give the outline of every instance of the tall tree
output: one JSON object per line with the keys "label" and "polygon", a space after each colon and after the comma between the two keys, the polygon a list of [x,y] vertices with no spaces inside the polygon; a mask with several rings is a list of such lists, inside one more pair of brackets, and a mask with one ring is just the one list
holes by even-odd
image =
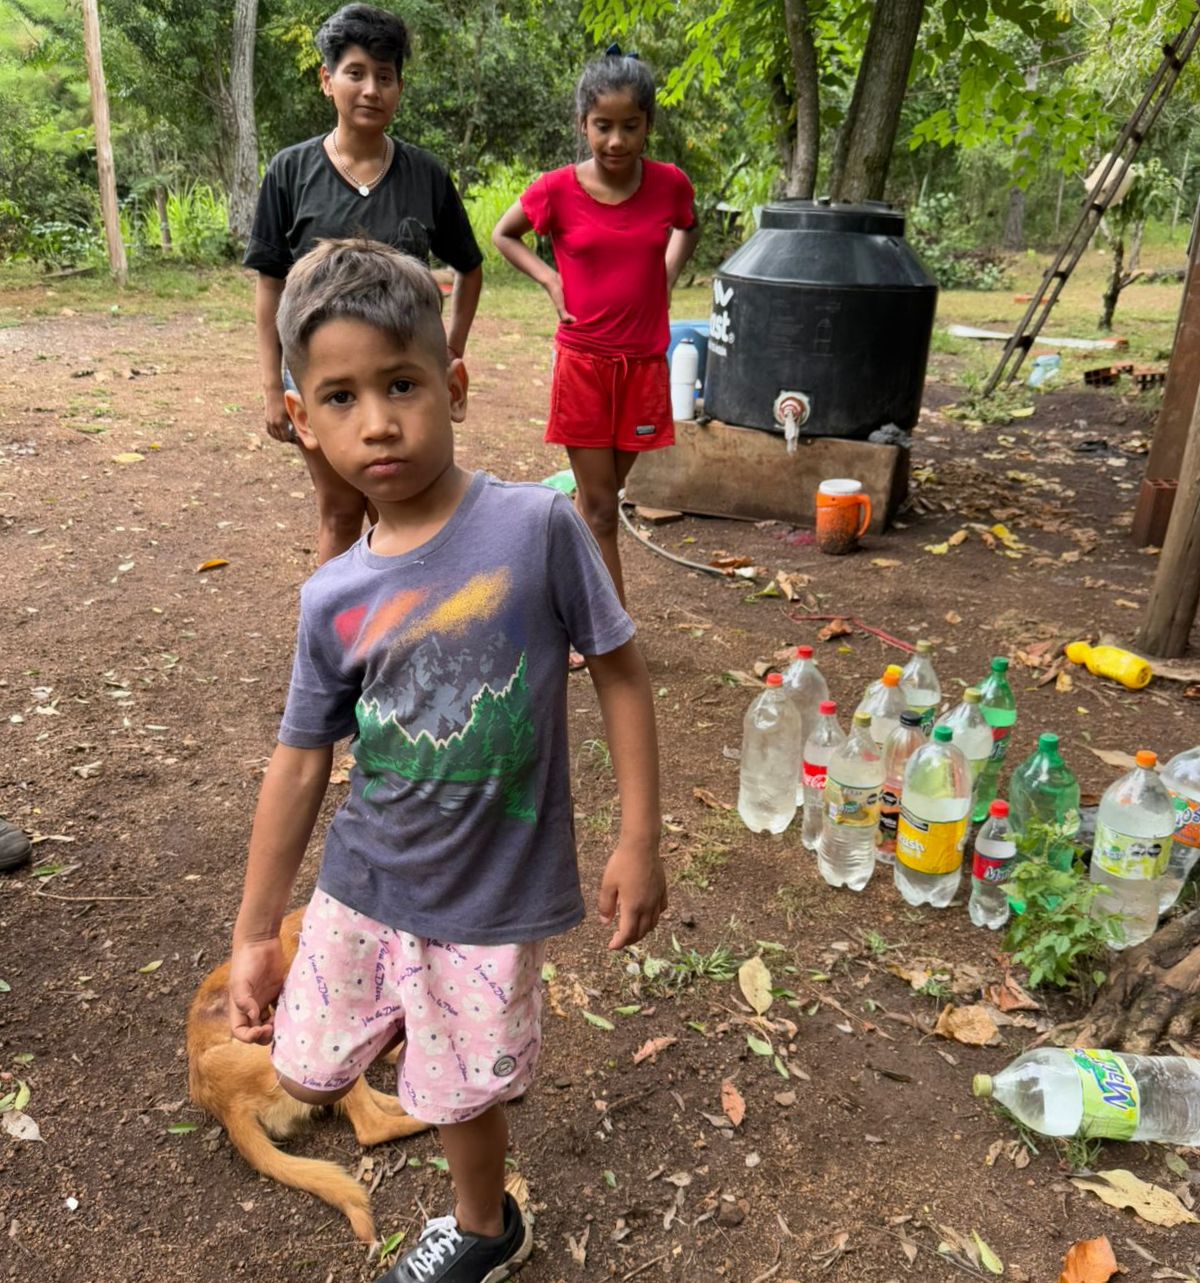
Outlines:
{"label": "tall tree", "polygon": [[108,99],[103,67],[98,10],[96,0],[82,0],[84,42],[92,104],[101,206],[106,238],[110,268],[119,285],[125,285],[127,276],[127,261],[120,228],[109,120]]}
{"label": "tall tree", "polygon": [[254,69],[258,0],[235,0],[230,81],[235,127],[235,152],[229,196],[229,221],[231,234],[242,244],[247,240],[252,225],[258,181],[258,144],[255,114]]}

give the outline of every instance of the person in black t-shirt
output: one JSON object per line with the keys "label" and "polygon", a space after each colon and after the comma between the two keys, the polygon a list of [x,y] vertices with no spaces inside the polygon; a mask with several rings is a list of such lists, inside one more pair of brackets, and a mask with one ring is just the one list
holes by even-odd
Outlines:
{"label": "person in black t-shirt", "polygon": [[[449,175],[431,154],[387,135],[403,89],[403,62],[411,50],[407,28],[396,15],[362,4],[349,4],[328,19],[315,37],[323,58],[320,74],[322,89],[338,110],[334,131],[284,149],[270,161],[262,184],[243,264],[257,271],[256,324],[264,390],[266,431],[278,441],[296,441],[284,404],[284,378],[276,315],[285,280],[293,264],[319,240],[359,235],[387,243],[426,262],[431,252],[455,271],[447,327],[447,345],[453,356],[462,357],[482,286],[482,258],[461,200]],[[316,490],[319,516],[318,560],[322,563],[348,549],[361,534],[367,499],[335,473],[318,449],[303,451]]]}

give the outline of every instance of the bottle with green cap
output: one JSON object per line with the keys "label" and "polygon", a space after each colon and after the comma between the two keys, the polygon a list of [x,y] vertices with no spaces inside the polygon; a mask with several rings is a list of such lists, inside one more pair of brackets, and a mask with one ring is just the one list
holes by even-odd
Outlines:
{"label": "bottle with green cap", "polygon": [[1045,1136],[1144,1141],[1191,1147],[1200,1145],[1200,1061],[1182,1056],[1152,1057],[1094,1049],[1066,1049],[1043,1047],[1024,1053],[997,1075],[976,1074],[971,1088],[976,1097],[997,1100],[1027,1127]]}
{"label": "bottle with green cap", "polygon": [[937,908],[947,907],[958,890],[970,809],[971,789],[970,771],[966,757],[954,741],[953,731],[948,725],[935,726],[932,740],[910,756],[905,769],[895,853],[894,882],[902,897],[911,905],[929,904]]}
{"label": "bottle with green cap", "polygon": [[1006,657],[998,656],[992,659],[990,673],[980,686],[980,710],[992,733],[991,753],[976,783],[972,817],[974,823],[980,823],[988,816],[990,804],[996,797],[1007,751],[1009,738],[1017,719],[1016,701],[1007,677],[1009,662]]}
{"label": "bottle with green cap", "polygon": [[1072,869],[1075,856],[1074,840],[1080,828],[1080,790],[1078,782],[1060,755],[1058,735],[1043,732],[1033,754],[1015,770],[1009,788],[1010,818],[1021,859],[1042,859],[1058,870],[1064,871]]}

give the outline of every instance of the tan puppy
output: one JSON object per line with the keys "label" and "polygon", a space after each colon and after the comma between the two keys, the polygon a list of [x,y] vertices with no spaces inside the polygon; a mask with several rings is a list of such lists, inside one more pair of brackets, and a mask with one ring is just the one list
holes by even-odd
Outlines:
{"label": "tan puppy", "polygon": [[[204,979],[189,1010],[187,1029],[190,1098],[222,1123],[233,1145],[254,1169],[280,1182],[316,1195],[346,1215],[357,1237],[370,1243],[375,1237],[368,1190],[334,1162],[297,1157],[281,1151],[271,1142],[293,1138],[310,1123],[317,1109],[292,1099],[279,1085],[266,1046],[245,1044],[232,1038],[228,1012],[228,982],[230,965],[227,960]],[[359,1144],[367,1146],[403,1138],[428,1129],[428,1125],[406,1114],[395,1097],[376,1091],[361,1077],[333,1109],[349,1118]],[[280,930],[285,962],[289,966],[296,953],[303,914],[302,908],[288,915]]]}

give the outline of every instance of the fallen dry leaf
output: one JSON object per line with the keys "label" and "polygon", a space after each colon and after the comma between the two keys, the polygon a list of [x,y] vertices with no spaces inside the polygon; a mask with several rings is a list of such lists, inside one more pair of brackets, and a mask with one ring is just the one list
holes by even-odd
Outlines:
{"label": "fallen dry leaf", "polygon": [[655,1064],[657,1055],[671,1046],[676,1044],[678,1040],[675,1036],[662,1036],[646,1041],[633,1055],[633,1063],[636,1065],[648,1060]]}
{"label": "fallen dry leaf", "polygon": [[125,465],[137,463],[143,461],[145,456],[137,452],[130,451],[117,454],[111,457],[113,462]]}
{"label": "fallen dry leaf", "polygon": [[1057,692],[1062,693],[1070,693],[1073,689],[1073,680],[1071,674],[1065,670],[1060,670],[1055,677],[1055,687]]}
{"label": "fallen dry leaf", "polygon": [[721,1103],[724,1114],[735,1127],[739,1126],[745,1117],[746,1107],[744,1099],[742,1095],[731,1080],[726,1079],[722,1084],[721,1091]]}
{"label": "fallen dry leaf", "polygon": [[721,811],[729,811],[733,809],[732,804],[720,801],[710,790],[700,787],[693,787],[693,794],[694,798],[710,809]]}
{"label": "fallen dry leaf", "polygon": [[771,974],[760,956],[755,956],[742,963],[738,973],[739,987],[756,1014],[763,1015],[771,1006],[773,999]]}
{"label": "fallen dry leaf", "polygon": [[1140,610],[1141,606],[1136,602],[1122,598],[1114,599],[1114,606],[1135,610]]}
{"label": "fallen dry leaf", "polygon": [[587,1245],[590,1234],[591,1226],[586,1226],[578,1239],[568,1233],[567,1237],[568,1247],[572,1258],[575,1263],[582,1267],[586,1265],[587,1253]]}
{"label": "fallen dry leaf", "polygon": [[934,1031],[944,1037],[970,1046],[985,1046],[999,1041],[999,1033],[996,1023],[984,1007],[980,1005],[960,1007],[949,1004],[941,1012]]}
{"label": "fallen dry leaf", "polygon": [[949,541],[937,544],[924,545],[924,551],[934,555],[945,555],[949,552],[950,546]]}
{"label": "fallen dry leaf", "polygon": [[830,622],[817,633],[818,638],[823,641],[829,641],[842,636],[853,635],[854,629],[845,618],[836,618]]}
{"label": "fallen dry leaf", "polygon": [[37,1122],[27,1114],[20,1110],[12,1109],[0,1114],[0,1125],[7,1134],[18,1141],[38,1142],[43,1140]]}
{"label": "fallen dry leaf", "polygon": [[903,564],[901,560],[888,558],[872,558],[871,565],[882,568],[889,568],[898,567]]}
{"label": "fallen dry leaf", "polygon": [[946,613],[945,617],[946,623],[956,626],[962,623],[962,617],[957,611],[951,610]]}
{"label": "fallen dry leaf", "polygon": [[341,785],[348,784],[350,780],[350,773],[356,763],[353,754],[344,754],[337,761],[331,771],[329,782],[335,785]]}
{"label": "fallen dry leaf", "polygon": [[731,572],[736,569],[754,566],[754,559],[745,555],[716,554],[710,560],[709,565],[714,568]]}
{"label": "fallen dry leaf", "polygon": [[780,570],[776,575],[775,580],[788,601],[796,600],[800,593],[811,581],[811,576],[800,574],[793,574]]}
{"label": "fallen dry leaf", "polygon": [[1041,1004],[1025,991],[1009,972],[1001,983],[984,986],[983,997],[1003,1012],[1018,1010],[1041,1010]]}
{"label": "fallen dry leaf", "polygon": [[515,1200],[523,1214],[528,1215],[530,1196],[529,1186],[526,1179],[520,1172],[512,1171],[505,1177],[505,1189]]}
{"label": "fallen dry leaf", "polygon": [[1078,1241],[1068,1249],[1058,1283],[1106,1283],[1119,1268],[1110,1243],[1106,1236],[1102,1235],[1094,1239]]}
{"label": "fallen dry leaf", "polygon": [[1200,1219],[1187,1209],[1174,1194],[1161,1187],[1142,1180],[1124,1168],[1096,1172],[1086,1177],[1073,1177],[1070,1182],[1079,1189],[1091,1192],[1108,1205],[1119,1208],[1129,1207],[1140,1217],[1150,1223],[1169,1227],[1189,1223],[1197,1223]]}
{"label": "fallen dry leaf", "polygon": [[1134,757],[1125,752],[1100,749],[1085,745],[1089,751],[1107,765],[1120,769],[1133,770],[1137,764]]}
{"label": "fallen dry leaf", "polygon": [[953,547],[958,546],[967,540],[969,533],[966,529],[960,529],[950,536],[946,542]]}
{"label": "fallen dry leaf", "polygon": [[212,558],[203,562],[196,567],[196,573],[202,573],[216,569],[230,564],[227,559],[221,558]]}

